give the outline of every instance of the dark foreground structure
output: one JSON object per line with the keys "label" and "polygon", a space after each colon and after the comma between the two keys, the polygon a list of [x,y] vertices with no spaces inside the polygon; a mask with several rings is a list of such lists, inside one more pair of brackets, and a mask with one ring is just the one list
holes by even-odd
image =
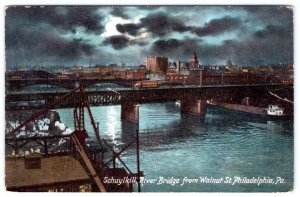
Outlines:
{"label": "dark foreground structure", "polygon": [[[82,87],[80,86],[36,114],[13,129],[6,133],[6,151],[5,165],[6,177],[5,179],[7,191],[14,191],[37,192],[94,192],[132,192],[134,183],[138,183],[138,187],[140,192],[139,179],[142,174],[139,170],[139,158],[137,158],[138,169],[138,173],[132,173],[123,161],[120,156],[123,151],[136,142],[138,152],[139,148],[138,137],[124,147],[121,151],[117,152],[112,148],[109,143],[102,139],[96,126],[88,103]],[[59,134],[53,130],[57,130],[58,122],[53,115],[50,115],[49,122],[49,128],[47,136],[44,132],[34,133],[30,131],[35,127],[34,122],[37,118],[50,114],[56,113],[50,110],[58,106],[61,101],[74,92],[78,92],[81,96],[77,106],[74,110],[74,125],[75,131],[67,130]],[[86,144],[87,132],[85,129],[84,112],[86,107],[97,141],[92,144]],[[122,167],[116,167],[116,159],[124,166]],[[26,135],[19,134],[25,131]],[[121,183],[115,180],[124,180]]]}

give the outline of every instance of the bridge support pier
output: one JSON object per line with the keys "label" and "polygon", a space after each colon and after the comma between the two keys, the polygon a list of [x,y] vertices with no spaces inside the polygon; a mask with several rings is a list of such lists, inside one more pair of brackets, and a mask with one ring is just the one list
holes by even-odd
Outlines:
{"label": "bridge support pier", "polygon": [[121,104],[121,119],[124,120],[125,120],[137,123],[139,120],[139,105],[136,103],[129,102],[125,102]]}
{"label": "bridge support pier", "polygon": [[123,119],[122,121],[121,119],[121,138],[124,143],[128,143],[132,142],[132,140],[136,138],[136,132],[138,125],[136,122],[134,122],[127,120]]}
{"label": "bridge support pier", "polygon": [[196,115],[201,116],[205,116],[207,110],[206,101],[207,100],[198,100],[186,99],[182,99],[181,102],[181,113],[184,114]]}
{"label": "bridge support pier", "polygon": [[139,126],[139,106],[137,103],[131,102],[123,102],[121,105],[121,129],[122,127],[121,137],[124,142],[131,142],[136,136],[136,132]]}

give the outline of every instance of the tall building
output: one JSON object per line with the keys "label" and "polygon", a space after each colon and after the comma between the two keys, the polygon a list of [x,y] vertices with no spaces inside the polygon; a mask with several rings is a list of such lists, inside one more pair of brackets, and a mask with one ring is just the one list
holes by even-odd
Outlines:
{"label": "tall building", "polygon": [[166,57],[158,57],[154,56],[156,57],[147,57],[145,61],[146,65],[146,69],[152,73],[161,73],[165,74],[168,66],[168,58]]}
{"label": "tall building", "polygon": [[195,51],[193,54],[193,57],[192,58],[189,62],[189,69],[192,69],[199,68],[199,62]]}
{"label": "tall building", "polygon": [[226,63],[226,68],[230,69],[231,67],[232,69],[233,65],[231,59],[229,58]]}

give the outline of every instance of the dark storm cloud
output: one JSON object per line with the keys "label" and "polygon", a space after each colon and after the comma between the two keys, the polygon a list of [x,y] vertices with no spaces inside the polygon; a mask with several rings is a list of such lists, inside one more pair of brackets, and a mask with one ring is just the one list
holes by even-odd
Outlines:
{"label": "dark storm cloud", "polygon": [[144,28],[149,32],[150,32],[156,36],[163,36],[172,33],[173,31],[178,32],[184,32],[189,31],[193,28],[188,26],[187,26],[180,20],[174,17],[169,16],[162,12],[158,12],[160,13],[151,13],[145,17],[141,18],[139,23],[119,24],[116,25],[116,29],[121,33],[127,33],[133,36],[134,36],[138,35],[138,31],[142,28]]}
{"label": "dark storm cloud", "polygon": [[165,13],[159,12],[160,13],[156,13],[150,14],[145,17],[140,19],[140,26],[145,28],[150,32],[154,34],[154,35],[163,36],[172,32],[172,31],[183,32],[191,30],[191,27],[185,26],[185,24],[180,20],[174,17],[169,16]]}
{"label": "dark storm cloud", "polygon": [[180,59],[188,57],[195,51],[199,50],[199,41],[201,42],[200,40],[192,39],[186,39],[182,40],[171,38],[173,39],[159,40],[155,41],[152,46],[151,49],[151,54],[157,54],[166,55],[172,58],[180,58]]}
{"label": "dark storm cloud", "polygon": [[133,36],[137,36],[138,34],[139,29],[141,28],[140,25],[132,23],[128,23],[126,24],[118,24],[116,25],[116,29],[121,33],[127,33]]}
{"label": "dark storm cloud", "polygon": [[291,6],[244,6],[241,8],[245,10],[249,13],[248,18],[253,21],[263,22],[266,25],[271,24],[276,25],[280,25],[284,26],[289,27],[293,26],[293,10]]}
{"label": "dark storm cloud", "polygon": [[96,9],[97,8],[89,7],[72,7],[67,9],[65,14],[58,15],[54,18],[53,23],[54,24],[63,28],[67,30],[70,28],[75,29],[73,28],[80,27],[84,27],[87,31],[99,34],[103,32],[104,28],[104,26],[99,22],[103,20],[103,18],[102,17],[95,13]]}
{"label": "dark storm cloud", "polygon": [[104,26],[100,23],[104,18],[96,13],[97,8],[95,7],[45,7],[33,6],[29,8],[22,7],[21,5],[17,7],[9,7],[6,11],[6,16],[9,18],[18,20],[17,23],[46,23],[51,25],[56,28],[60,28],[61,30],[74,32],[77,27],[84,27],[86,31],[99,34],[103,32]]}
{"label": "dark storm cloud", "polygon": [[[223,62],[225,64],[226,59],[231,58],[235,64],[244,65],[260,65],[264,64],[293,63],[293,14],[292,10],[285,7],[273,6],[257,7],[243,8],[252,14],[245,18],[231,17],[227,16],[220,18],[216,18],[209,21],[201,27],[193,27],[189,31],[205,39],[205,36],[223,35],[222,33],[236,30],[241,35],[245,34],[248,35],[238,39],[225,40],[220,43],[211,44],[208,42],[202,42],[198,40],[190,39],[161,39],[154,42],[150,50],[150,54],[162,54],[170,57],[174,59],[182,58],[185,59],[189,59],[193,51],[196,51],[200,59],[200,62],[204,64],[211,64]],[[264,27],[259,30],[254,31],[250,28],[254,28],[259,21],[259,26],[264,25]],[[244,23],[247,23],[247,27]]]}
{"label": "dark storm cloud", "polygon": [[156,50],[160,52],[162,52],[175,49],[180,47],[183,44],[182,41],[175,39],[171,39],[167,40],[159,40],[154,42],[154,50]]}
{"label": "dark storm cloud", "polygon": [[286,37],[280,38],[275,35],[267,38],[256,37],[255,34],[253,37],[243,41],[233,40],[224,41],[222,45],[208,52],[210,53],[217,53],[218,57],[226,55],[233,58],[237,64],[248,65],[276,64],[281,63],[293,63],[293,40]]}
{"label": "dark storm cloud", "polygon": [[118,50],[120,50],[126,47],[135,45],[144,46],[147,44],[141,40],[130,39],[129,37],[122,35],[117,35],[115,36],[111,36],[106,38],[102,43],[102,44],[106,46],[110,46],[115,49]]}
{"label": "dark storm cloud", "polygon": [[277,14],[272,17],[280,17],[285,16],[290,17],[288,16],[292,14],[292,6],[257,6],[250,5],[246,6],[237,6],[238,8],[240,7],[247,11],[248,12],[252,14],[257,14],[261,15],[270,16],[271,13],[275,14]]}
{"label": "dark storm cloud", "polygon": [[254,36],[257,38],[264,38],[277,37],[278,39],[287,38],[292,38],[292,31],[291,31],[286,28],[281,26],[269,25],[264,29],[256,32],[255,31]]}
{"label": "dark storm cloud", "polygon": [[17,63],[22,64],[29,63],[27,64],[45,62],[49,63],[66,62],[73,62],[81,59],[85,56],[92,56],[95,52],[95,46],[86,41],[88,40],[67,38],[62,37],[65,33],[75,31],[75,27],[84,27],[87,33],[98,33],[103,32],[104,28],[100,23],[101,17],[95,13],[96,8],[86,7],[34,7],[26,8],[22,6],[16,7],[9,7],[6,11],[5,36],[6,52],[7,65],[12,65]]}
{"label": "dark storm cloud", "polygon": [[127,37],[123,35],[119,35],[117,36],[111,36],[105,39],[103,42],[104,45],[111,45],[114,49],[119,50],[124,48],[130,45],[130,39]]}
{"label": "dark storm cloud", "polygon": [[94,46],[88,44],[83,41],[83,39],[74,39],[71,41],[63,42],[63,46],[60,40],[59,44],[55,46],[52,48],[56,50],[60,49],[59,56],[66,59],[75,58],[79,57],[82,55],[84,55],[89,56],[93,54]]}
{"label": "dark storm cloud", "polygon": [[123,7],[113,7],[113,9],[110,13],[111,15],[123,18],[124,19],[129,19],[129,17],[125,12]]}
{"label": "dark storm cloud", "polygon": [[15,64],[16,59],[18,62],[23,64],[28,63],[32,64],[37,63],[45,62],[54,61],[54,63],[61,62],[66,62],[73,61],[84,56],[91,56],[94,52],[94,46],[87,43],[82,39],[70,39],[70,40],[60,37],[58,33],[49,25],[27,25],[14,28],[6,29],[6,48],[7,52],[6,56],[8,64]]}
{"label": "dark storm cloud", "polygon": [[254,35],[253,37],[243,41],[237,40],[228,40],[224,41],[221,45],[213,46],[203,46],[200,50],[201,56],[206,57],[212,62],[217,58],[222,59],[231,58],[235,64],[244,65],[259,65],[268,64],[289,63],[293,63],[293,43],[291,39],[286,39],[284,38],[280,39],[276,36],[270,37],[266,39],[258,38]]}
{"label": "dark storm cloud", "polygon": [[264,29],[254,32],[253,37],[248,41],[248,46],[253,49],[253,54],[250,50],[248,53],[247,56],[259,57],[263,60],[265,60],[261,62],[272,61],[273,64],[277,62],[284,63],[293,63],[293,26],[287,26],[267,25]]}
{"label": "dark storm cloud", "polygon": [[136,24],[132,23],[126,24],[117,24],[116,26],[117,30],[121,33],[127,33],[133,36],[137,35],[139,30],[144,27],[148,31],[157,36],[164,36],[173,32],[185,32],[189,31],[199,36],[200,37],[220,34],[230,30],[237,29],[242,24],[240,19],[227,16],[219,19],[214,19],[205,24],[203,27],[194,27],[185,25],[181,20],[174,17],[169,16],[161,12],[159,13],[150,14],[145,17],[140,19],[140,23]]}
{"label": "dark storm cloud", "polygon": [[[10,6],[6,9],[5,26],[6,61],[8,65],[12,65],[16,62],[22,64],[26,62],[38,63],[60,62],[67,62],[71,65],[81,62],[89,61],[89,58],[109,59],[114,55],[118,57],[129,57],[128,61],[143,61],[144,57],[137,57],[137,54],[151,55],[164,55],[174,59],[186,60],[190,58],[193,52],[197,52],[202,64],[218,64],[231,57],[234,64],[245,65],[251,65],[275,63],[293,63],[293,11],[291,7],[281,6],[234,6],[230,7],[224,6],[193,6],[187,7],[161,6],[113,7],[112,11],[106,15],[100,13],[107,13],[107,7],[72,6],[48,6],[44,7],[32,6],[28,8],[21,6],[14,7]],[[104,24],[117,21],[109,15],[119,16],[132,22],[125,24],[117,24],[115,29],[123,35],[113,35],[114,31],[104,28]],[[135,47],[136,53],[128,54],[128,50],[122,50],[130,46]],[[131,23],[136,19],[134,11],[143,16],[137,23]],[[85,32],[76,32],[77,27],[84,28]],[[80,39],[73,39],[86,36],[92,40]],[[102,33],[107,30],[109,37],[105,37]],[[101,8],[106,9],[102,12]],[[199,24],[195,25],[197,20]],[[187,24],[194,24],[193,26]]]}
{"label": "dark storm cloud", "polygon": [[240,19],[227,16],[219,19],[214,19],[207,23],[202,27],[195,28],[193,31],[195,33],[199,36],[201,37],[203,36],[214,35],[222,33],[230,30],[235,29],[239,27],[241,23],[241,21]]}
{"label": "dark storm cloud", "polygon": [[257,37],[254,33],[253,37],[246,40],[224,40],[220,45],[214,45],[202,42],[198,40],[190,39],[184,39],[182,40],[176,39],[158,40],[154,42],[149,53],[151,54],[158,54],[165,55],[173,59],[189,60],[191,57],[194,50],[198,55],[201,64],[220,64],[222,61],[224,65],[227,59],[231,58],[234,64],[243,65],[263,65],[268,64],[289,63],[293,63],[293,40],[287,37],[280,39],[275,35],[271,34],[269,38],[263,37]]}

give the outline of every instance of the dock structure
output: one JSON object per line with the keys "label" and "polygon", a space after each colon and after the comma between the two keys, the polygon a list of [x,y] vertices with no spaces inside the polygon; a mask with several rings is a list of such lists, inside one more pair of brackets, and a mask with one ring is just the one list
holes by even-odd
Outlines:
{"label": "dock structure", "polygon": [[[19,145],[13,146],[13,154],[7,155],[5,161],[5,168],[6,176],[5,180],[6,184],[6,189],[9,191],[35,191],[44,192],[48,191],[69,192],[77,192],[81,191],[90,192],[94,191],[105,192],[112,192],[116,191],[121,192],[130,192],[133,188],[133,183],[117,185],[113,183],[105,184],[102,181],[104,177],[114,177],[114,179],[124,179],[124,177],[131,177],[132,175],[127,172],[125,168],[110,168],[101,161],[110,153],[103,153],[103,151],[99,151],[89,150],[88,147],[80,143],[76,133],[65,136],[37,137],[33,138],[11,139],[6,139],[6,145],[13,143]],[[66,142],[63,146],[58,149],[54,150],[56,148],[51,146],[51,143],[55,144],[54,142],[65,138]],[[35,149],[36,152],[31,152],[23,151],[30,147]],[[42,144],[49,149],[48,151],[43,148],[38,144]],[[39,151],[37,152],[37,147],[40,147]],[[14,151],[18,149],[18,154]]]}
{"label": "dock structure", "polygon": [[[72,91],[80,91],[81,95],[79,105],[74,110],[74,124],[75,130],[47,136],[40,135],[16,137],[18,133],[32,123],[33,120],[42,116],[55,106],[59,104],[60,99],[22,123],[13,130],[8,132],[5,139],[6,149],[5,167],[6,177],[5,179],[7,191],[46,192],[94,192],[133,192],[133,184],[137,183],[140,192],[140,187],[138,182],[139,178],[143,173],[139,171],[139,166],[137,167],[138,172],[134,173],[129,169],[123,161],[120,156],[122,152],[135,143],[138,147],[138,139],[134,139],[131,143],[123,147],[121,151],[117,152],[105,140],[101,139],[99,132],[94,120],[82,87],[78,87]],[[87,109],[92,127],[96,135],[97,145],[88,145],[85,141],[88,135],[85,129],[84,112],[85,108]],[[116,181],[106,181],[107,179],[124,180],[121,184]],[[115,166],[118,159],[123,166],[119,167]]]}

